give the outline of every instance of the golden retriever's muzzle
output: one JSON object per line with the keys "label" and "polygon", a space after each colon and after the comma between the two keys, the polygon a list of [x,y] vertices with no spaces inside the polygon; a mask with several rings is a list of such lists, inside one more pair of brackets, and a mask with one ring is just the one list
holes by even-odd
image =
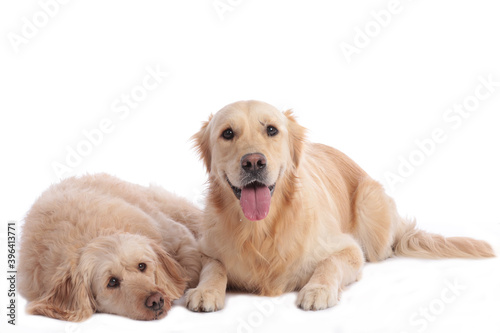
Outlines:
{"label": "golden retriever's muzzle", "polygon": [[267,161],[266,157],[260,153],[245,154],[241,159],[241,184],[244,185],[240,188],[234,186],[227,178],[227,180],[240,204],[243,212],[246,218],[253,221],[264,219],[268,215],[272,196],[275,188],[275,183],[271,185],[267,185],[267,168],[266,170]]}

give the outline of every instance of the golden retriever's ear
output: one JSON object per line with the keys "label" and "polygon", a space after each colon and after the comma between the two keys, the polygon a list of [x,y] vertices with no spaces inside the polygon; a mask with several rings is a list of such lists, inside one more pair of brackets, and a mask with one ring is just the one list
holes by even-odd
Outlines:
{"label": "golden retriever's ear", "polygon": [[187,286],[187,279],[184,271],[180,264],[172,258],[156,243],[151,244],[153,249],[156,253],[158,260],[156,274],[156,284],[162,289],[173,299],[177,299],[182,296]]}
{"label": "golden retriever's ear", "polygon": [[306,130],[305,128],[298,124],[293,114],[292,110],[288,110],[283,113],[288,119],[288,126],[289,144],[291,156],[295,167],[299,166],[301,156],[305,138]]}
{"label": "golden retriever's ear", "polygon": [[211,169],[211,155],[209,135],[208,126],[213,116],[211,113],[207,122],[203,122],[202,126],[198,133],[197,133],[191,137],[191,140],[194,141],[194,145],[201,159],[204,161],[207,172],[210,173]]}
{"label": "golden retriever's ear", "polygon": [[62,276],[54,280],[52,289],[40,298],[29,303],[27,307],[27,312],[31,314],[42,315],[58,319],[72,321],[82,321],[89,318],[95,311],[95,302],[93,297],[90,292],[90,287],[80,274],[72,274],[68,271]]}

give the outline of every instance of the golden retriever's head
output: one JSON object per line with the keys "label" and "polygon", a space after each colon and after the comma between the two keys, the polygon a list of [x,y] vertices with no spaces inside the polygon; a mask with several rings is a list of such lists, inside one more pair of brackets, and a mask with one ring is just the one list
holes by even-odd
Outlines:
{"label": "golden retriever's head", "polygon": [[30,303],[28,311],[34,314],[40,314],[64,320],[79,321],[86,319],[94,312],[100,312],[120,315],[140,320],[150,320],[163,318],[171,306],[171,300],[181,297],[186,286],[186,282],[182,268],[159,246],[144,236],[126,233],[98,237],[83,248],[76,268],[63,273],[55,272],[53,288],[45,297],[34,302]]}
{"label": "golden retriever's head", "polygon": [[305,129],[297,124],[290,111],[282,113],[272,106],[263,102],[253,101],[243,101],[228,105],[211,117],[208,122],[204,123],[201,129],[193,138],[207,169],[210,174],[210,180],[224,185],[227,191],[233,192],[235,200],[239,200],[243,214],[249,220],[255,221],[265,219],[270,211],[272,197],[275,191],[280,190],[280,186],[284,186],[299,165]]}

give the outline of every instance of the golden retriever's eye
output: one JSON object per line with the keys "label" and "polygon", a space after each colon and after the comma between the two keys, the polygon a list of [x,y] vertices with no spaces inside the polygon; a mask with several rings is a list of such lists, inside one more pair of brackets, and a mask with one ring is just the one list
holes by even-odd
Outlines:
{"label": "golden retriever's eye", "polygon": [[138,269],[143,272],[144,271],[146,270],[147,265],[144,263],[139,263],[138,265]]}
{"label": "golden retriever's eye", "polygon": [[268,126],[267,128],[267,132],[268,136],[274,136],[278,134],[279,132],[277,128],[273,126]]}
{"label": "golden retriever's eye", "polygon": [[227,128],[229,129],[224,130],[222,134],[222,136],[225,140],[229,140],[233,139],[234,135],[234,133],[232,129],[231,128]]}
{"label": "golden retriever's eye", "polygon": [[118,279],[114,277],[111,277],[109,281],[107,287],[110,288],[115,288],[119,287],[120,283],[119,279]]}

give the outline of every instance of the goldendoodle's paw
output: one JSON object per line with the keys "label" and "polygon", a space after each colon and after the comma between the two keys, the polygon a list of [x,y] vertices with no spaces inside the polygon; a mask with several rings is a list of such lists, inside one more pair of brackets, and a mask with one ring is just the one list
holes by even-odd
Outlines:
{"label": "goldendoodle's paw", "polygon": [[195,289],[189,289],[186,293],[187,308],[192,311],[201,312],[210,312],[217,311],[223,308],[224,302],[225,292],[214,289],[193,288]]}
{"label": "goldendoodle's paw", "polygon": [[319,284],[306,284],[300,291],[298,295],[297,301],[297,305],[301,308],[305,310],[321,310],[332,307],[338,303],[338,298],[339,292],[337,287]]}

